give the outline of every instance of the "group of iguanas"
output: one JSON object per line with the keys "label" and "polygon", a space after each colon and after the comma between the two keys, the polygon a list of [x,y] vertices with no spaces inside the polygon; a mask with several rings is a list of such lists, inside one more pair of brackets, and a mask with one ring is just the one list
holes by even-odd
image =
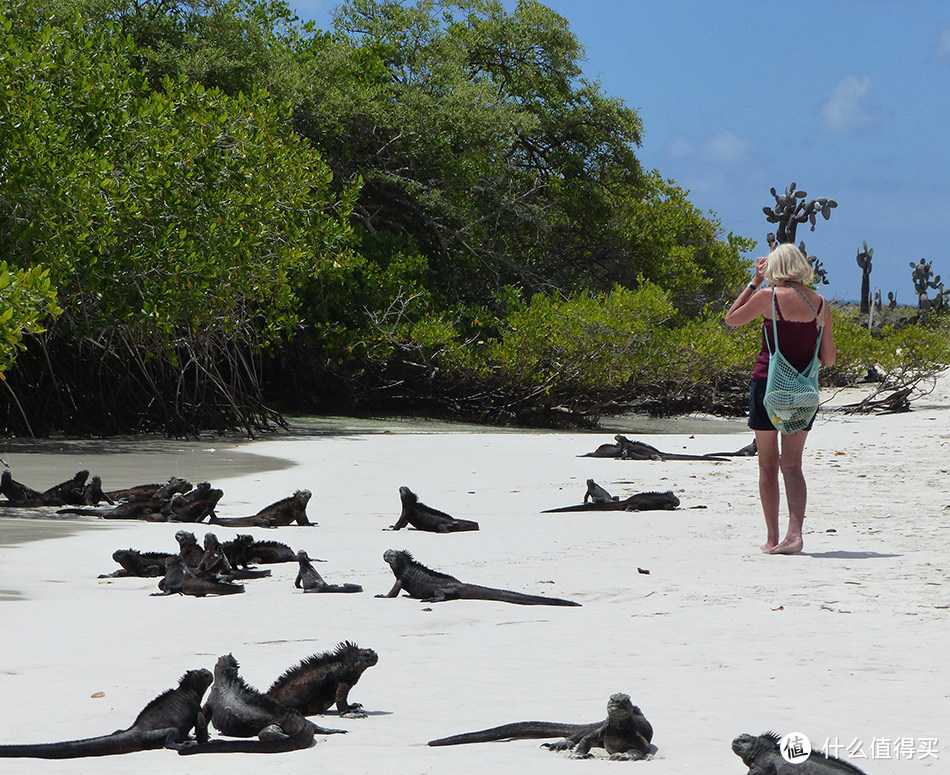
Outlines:
{"label": "group of iguanas", "polygon": [[[0,746],[0,758],[22,757],[56,759],[113,755],[151,749],[170,748],[183,755],[226,752],[271,753],[308,748],[317,734],[338,734],[347,731],[317,726],[306,717],[324,713],[335,704],[340,717],[363,718],[362,705],[349,702],[348,694],[365,670],[378,662],[376,651],[343,641],[334,650],[311,656],[278,677],[265,694],[250,686],[238,674],[239,664],[232,654],[223,655],[217,661],[213,673],[204,668],[187,671],[176,688],[167,690],[146,705],[130,727],[102,736],[62,742]],[[209,725],[224,735],[239,740],[209,739]],[[210,686],[207,699],[201,702]]]}
{"label": "group of iguanas", "polygon": [[[182,754],[243,752],[260,754],[309,748],[317,734],[335,734],[347,731],[319,727],[305,717],[326,712],[335,704],[342,717],[365,717],[360,705],[348,702],[348,693],[365,670],[379,661],[375,652],[344,641],[334,651],[312,656],[283,673],[264,694],[249,685],[240,677],[238,661],[230,654],[220,656],[212,673],[206,669],[189,670],[177,685],[146,705],[130,727],[105,736],[57,743],[0,746],[0,757],[71,758],[125,753],[166,747]],[[144,485],[124,491],[102,492],[100,479],[80,470],[74,478],[41,493],[15,482],[5,470],[0,488],[8,506],[67,506],[60,511],[110,518],[129,518],[156,521],[201,522],[230,527],[272,527],[291,524],[310,525],[305,512],[311,493],[303,489],[249,517],[221,518],[213,511],[223,492],[204,482],[193,489],[187,481],[173,477],[165,485]],[[221,544],[213,533],[206,533],[202,549],[193,533],[181,529],[176,535],[178,553],[117,550],[112,557],[123,567],[107,576],[161,576],[160,594],[231,594],[245,589],[234,581],[271,574],[250,567],[259,563],[299,562],[294,586],[304,592],[361,592],[358,584],[330,585],[323,580],[306,551],[241,534]],[[573,758],[589,758],[591,748],[603,748],[611,760],[641,760],[652,754],[653,727],[627,694],[617,693],[608,698],[606,719],[587,724],[523,721],[431,740],[430,747],[513,739],[561,737],[560,741],[542,745],[552,751],[570,751]],[[573,601],[466,583],[418,563],[409,551],[390,549],[382,555],[396,579],[391,591],[379,597],[393,598],[403,592],[426,603],[468,598],[526,605],[580,606]],[[847,762],[814,750],[804,763],[789,764],[781,754],[778,736],[770,732],[756,736],[740,734],[731,745],[752,775],[857,775],[863,771]],[[589,478],[583,503],[542,512],[676,509],[681,503],[672,491],[639,493],[620,499]],[[410,526],[426,532],[447,533],[480,530],[476,521],[456,518],[421,502],[414,491],[400,486],[401,513],[390,531]],[[582,456],[640,460],[692,460],[723,461],[729,456],[755,456],[755,442],[735,452],[700,455],[665,453],[650,445],[617,434],[614,444],[605,444]],[[226,736],[239,739],[210,739],[209,726]],[[102,500],[111,505],[109,509],[95,508]]]}
{"label": "group of iguanas", "polygon": [[[207,519],[208,523],[228,527],[275,527],[294,524],[312,525],[305,512],[312,493],[308,490],[300,490],[265,507],[253,515],[241,517],[219,517],[215,510],[224,492],[205,481],[194,486],[185,479],[174,476],[164,483],[143,484],[121,490],[103,491],[100,476],[89,477],[89,471],[81,470],[70,479],[41,492],[14,480],[11,471],[5,469],[0,477],[0,493],[5,499],[0,502],[2,506],[20,508],[58,506],[57,514],[91,516],[107,519],[129,519],[153,522],[175,522],[200,523]],[[110,507],[98,507],[104,501]]]}

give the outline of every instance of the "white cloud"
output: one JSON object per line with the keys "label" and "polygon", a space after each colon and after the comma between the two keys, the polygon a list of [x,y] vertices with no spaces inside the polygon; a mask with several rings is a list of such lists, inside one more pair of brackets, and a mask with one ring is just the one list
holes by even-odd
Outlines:
{"label": "white cloud", "polygon": [[870,127],[880,119],[880,112],[868,98],[874,88],[870,76],[859,77],[848,74],[839,81],[828,98],[819,110],[823,130],[831,134],[846,135]]}
{"label": "white cloud", "polygon": [[714,135],[697,146],[686,138],[678,137],[671,140],[668,146],[668,154],[673,159],[687,159],[691,158],[714,164],[726,166],[741,162],[745,157],[749,145],[748,141],[727,130],[719,130]]}
{"label": "white cloud", "polygon": [[945,25],[939,30],[935,52],[937,59],[942,62],[950,64],[950,25]]}
{"label": "white cloud", "polygon": [[671,140],[668,147],[668,153],[671,158],[683,158],[691,156],[694,152],[692,144],[688,140],[678,137]]}
{"label": "white cloud", "polygon": [[727,130],[720,130],[703,145],[701,155],[704,161],[722,165],[731,165],[739,162],[744,159],[749,145],[748,141]]}

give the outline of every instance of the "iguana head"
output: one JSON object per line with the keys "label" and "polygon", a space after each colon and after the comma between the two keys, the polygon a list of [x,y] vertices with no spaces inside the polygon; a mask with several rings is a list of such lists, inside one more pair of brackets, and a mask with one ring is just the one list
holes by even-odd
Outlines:
{"label": "iguana head", "polygon": [[190,670],[183,675],[179,681],[180,688],[192,690],[201,697],[213,681],[213,674],[208,670],[203,668]]}
{"label": "iguana head", "polygon": [[630,696],[624,693],[616,693],[610,696],[607,706],[607,715],[611,718],[623,718],[628,717],[633,714],[635,706],[633,706]]}
{"label": "iguana head", "polygon": [[389,549],[384,552],[383,557],[384,561],[391,566],[394,571],[413,559],[411,554],[406,550],[401,550]]}
{"label": "iguana head", "polygon": [[221,680],[237,677],[239,666],[238,661],[229,653],[218,658],[214,670],[214,680]]}
{"label": "iguana head", "polygon": [[418,502],[418,497],[408,486],[399,486],[399,492],[400,498],[403,503],[408,503],[413,504]]}
{"label": "iguana head", "polygon": [[361,648],[356,644],[349,641],[339,643],[334,654],[364,669],[377,664],[378,660],[378,655],[373,649]]}
{"label": "iguana head", "polygon": [[740,758],[746,766],[750,767],[764,754],[778,751],[779,736],[771,731],[758,736],[753,736],[743,732],[732,741],[732,749]]}
{"label": "iguana head", "polygon": [[197,541],[194,533],[184,530],[178,530],[175,535],[176,541],[181,545],[197,545]]}

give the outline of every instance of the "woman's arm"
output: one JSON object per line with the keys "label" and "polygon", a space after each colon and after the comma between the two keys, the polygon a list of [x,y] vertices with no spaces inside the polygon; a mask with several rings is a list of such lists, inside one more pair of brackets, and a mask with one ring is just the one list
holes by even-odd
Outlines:
{"label": "woman's arm", "polygon": [[764,314],[771,309],[771,299],[765,294],[759,294],[751,285],[760,286],[764,279],[764,272],[768,259],[767,255],[756,259],[755,273],[750,285],[746,286],[725,315],[725,323],[732,326],[740,326]]}

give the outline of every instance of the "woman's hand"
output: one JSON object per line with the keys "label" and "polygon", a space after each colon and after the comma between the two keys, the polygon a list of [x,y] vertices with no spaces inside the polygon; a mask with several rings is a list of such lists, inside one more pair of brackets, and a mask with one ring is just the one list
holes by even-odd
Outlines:
{"label": "woman's hand", "polygon": [[762,256],[755,259],[755,272],[752,281],[757,285],[761,285],[764,281],[764,275],[768,262],[768,256]]}

